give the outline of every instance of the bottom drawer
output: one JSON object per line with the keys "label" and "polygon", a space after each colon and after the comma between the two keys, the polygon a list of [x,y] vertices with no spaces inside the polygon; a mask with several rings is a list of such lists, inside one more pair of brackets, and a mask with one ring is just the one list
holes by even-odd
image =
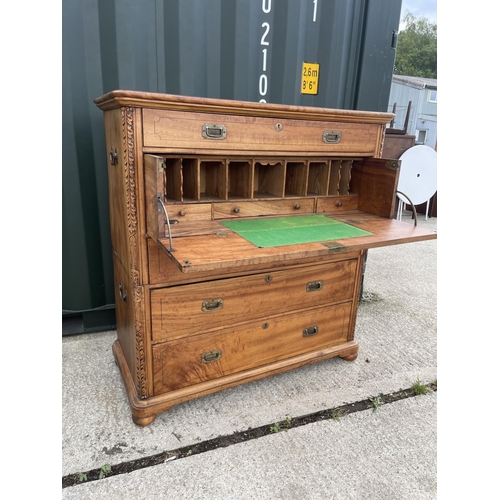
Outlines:
{"label": "bottom drawer", "polygon": [[349,321],[352,303],[343,304],[272,317],[226,329],[219,331],[164,343],[153,347],[154,395],[171,391],[271,363],[345,342],[349,333]]}

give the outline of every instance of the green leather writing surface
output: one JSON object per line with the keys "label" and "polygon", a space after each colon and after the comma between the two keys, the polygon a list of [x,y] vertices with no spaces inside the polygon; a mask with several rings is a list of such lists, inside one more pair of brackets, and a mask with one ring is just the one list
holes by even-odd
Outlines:
{"label": "green leather writing surface", "polygon": [[283,217],[225,221],[220,223],[235,232],[256,246],[263,248],[325,241],[372,235],[372,233],[322,215]]}

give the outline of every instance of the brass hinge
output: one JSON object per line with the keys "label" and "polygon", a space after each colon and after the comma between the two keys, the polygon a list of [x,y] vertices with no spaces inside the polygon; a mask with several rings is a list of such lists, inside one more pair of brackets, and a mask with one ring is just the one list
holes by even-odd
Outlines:
{"label": "brass hinge", "polygon": [[332,242],[329,241],[321,243],[329,249],[329,253],[336,253],[341,252],[346,250],[345,246],[337,242],[333,241]]}
{"label": "brass hinge", "polygon": [[400,168],[401,164],[401,160],[388,160],[385,165],[385,167],[391,170],[397,170]]}

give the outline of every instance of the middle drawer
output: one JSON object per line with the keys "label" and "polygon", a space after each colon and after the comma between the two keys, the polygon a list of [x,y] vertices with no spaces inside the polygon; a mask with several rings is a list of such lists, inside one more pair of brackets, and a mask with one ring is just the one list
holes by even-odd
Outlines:
{"label": "middle drawer", "polygon": [[321,305],[350,300],[353,298],[357,265],[357,258],[339,262],[271,272],[263,274],[151,290],[151,301],[152,341],[156,342],[175,339],[202,332],[275,314],[289,312]]}

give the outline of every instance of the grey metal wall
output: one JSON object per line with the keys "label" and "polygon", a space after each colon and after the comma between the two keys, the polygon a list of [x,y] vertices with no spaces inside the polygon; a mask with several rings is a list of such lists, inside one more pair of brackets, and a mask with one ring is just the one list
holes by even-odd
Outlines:
{"label": "grey metal wall", "polygon": [[411,100],[412,105],[409,118],[407,133],[416,136],[418,145],[418,130],[426,130],[427,132],[424,144],[433,148],[436,146],[437,136],[437,103],[429,103],[428,98],[429,88],[418,88],[393,81],[390,93],[388,111],[392,112],[394,104],[396,102],[396,117],[394,121],[395,128],[403,128],[406,117],[408,104]]}
{"label": "grey metal wall", "polygon": [[408,104],[411,100],[412,104],[410,111],[408,126],[408,133],[413,136],[418,113],[418,109],[420,97],[420,89],[401,84],[397,82],[393,82],[390,93],[390,97],[387,110],[393,111],[394,103],[396,103],[396,116],[394,122],[394,128],[403,129],[406,117]]}
{"label": "grey metal wall", "polygon": [[[398,29],[402,0],[66,0],[62,3],[63,91],[62,100],[63,236],[62,262],[63,288],[63,334],[65,321],[76,318],[76,326],[66,327],[66,334],[114,327],[114,299],[107,198],[106,157],[102,113],[93,103],[93,99],[109,91],[119,89],[150,91],[197,96],[348,109],[387,111],[395,54],[391,47],[393,31]],[[318,96],[300,94],[302,61],[320,63]]]}

